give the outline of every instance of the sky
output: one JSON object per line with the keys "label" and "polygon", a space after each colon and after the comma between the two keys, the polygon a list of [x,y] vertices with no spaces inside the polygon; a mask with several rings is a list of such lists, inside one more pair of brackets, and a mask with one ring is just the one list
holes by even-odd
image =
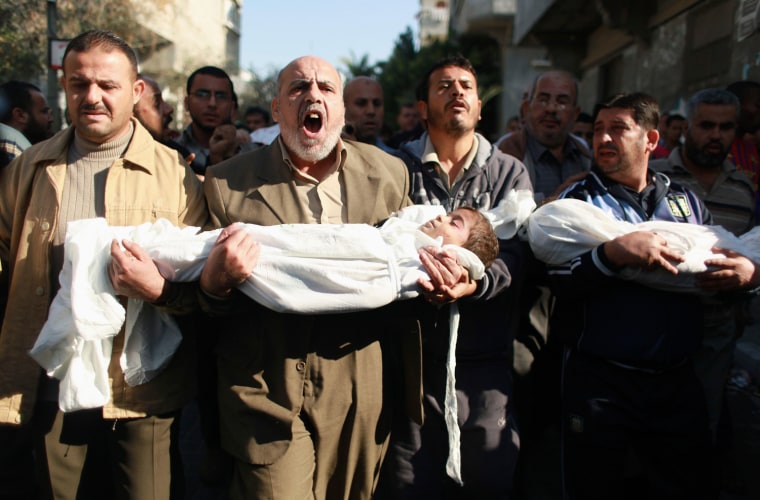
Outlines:
{"label": "sky", "polygon": [[315,55],[323,58],[338,68],[345,66],[340,59],[359,60],[367,54],[370,65],[388,59],[400,35],[410,26],[416,38],[418,29],[416,15],[419,10],[419,0],[384,0],[379,2],[363,0],[244,0],[242,12],[242,26],[240,60],[241,69],[247,70],[253,68],[258,75],[264,77],[280,69],[293,59],[305,55]]}

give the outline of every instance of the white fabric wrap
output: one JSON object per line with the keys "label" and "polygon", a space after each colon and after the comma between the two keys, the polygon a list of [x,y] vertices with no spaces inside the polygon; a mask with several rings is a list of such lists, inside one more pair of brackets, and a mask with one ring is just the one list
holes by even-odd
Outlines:
{"label": "white fabric wrap", "polygon": [[[174,281],[198,280],[208,254],[221,230],[199,233],[196,227],[180,229],[163,220],[134,227],[111,227],[102,219],[87,219],[68,223],[64,263],[59,279],[62,286],[51,304],[48,318],[30,354],[51,376],[60,380],[59,405],[63,412],[102,406],[111,399],[108,372],[113,338],[125,323],[125,349],[119,361],[128,384],[137,385],[149,381],[167,365],[182,340],[182,335],[172,317],[163,311],[139,300],[129,299],[126,312],[116,296],[107,272],[112,239],[128,239],[140,244],[156,263],[163,276]],[[241,291],[263,305],[276,311],[307,314],[345,312],[378,308],[395,300],[417,296],[416,279],[427,276],[419,260],[418,249],[423,246],[441,247],[441,239],[432,239],[416,229],[421,223],[443,212],[441,206],[401,212],[380,230],[367,225],[322,225],[242,226],[262,245],[260,259],[250,278],[240,287]],[[463,248],[451,246],[474,279],[481,279],[485,267],[474,254]]]}
{"label": "white fabric wrap", "polygon": [[589,203],[574,199],[560,199],[547,204],[539,208],[531,215],[526,224],[529,243],[537,258],[551,265],[566,263],[605,242],[634,231],[652,231],[663,237],[671,248],[676,249],[686,259],[676,265],[679,272],[676,276],[664,270],[646,271],[635,268],[625,268],[617,275],[624,279],[630,279],[654,288],[685,293],[702,293],[695,285],[695,274],[707,270],[704,260],[725,256],[712,253],[712,248],[717,247],[738,252],[756,262],[760,261],[760,228],[756,228],[738,238],[722,227],[662,221],[651,221],[635,224],[614,219],[603,210]]}

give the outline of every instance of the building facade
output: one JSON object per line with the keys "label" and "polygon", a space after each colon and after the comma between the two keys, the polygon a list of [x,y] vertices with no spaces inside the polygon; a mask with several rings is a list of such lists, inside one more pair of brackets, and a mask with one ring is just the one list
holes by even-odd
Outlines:
{"label": "building facade", "polygon": [[504,90],[500,104],[503,121],[516,113],[520,98],[537,74],[548,69],[565,69],[576,75],[580,83],[579,104],[584,111],[590,112],[596,102],[613,93],[637,91],[647,92],[657,98],[665,111],[680,110],[685,99],[698,89],[725,85],[741,79],[760,80],[760,3],[756,0],[457,0],[452,2],[451,27],[457,33],[488,33],[497,40],[502,48],[502,78]]}

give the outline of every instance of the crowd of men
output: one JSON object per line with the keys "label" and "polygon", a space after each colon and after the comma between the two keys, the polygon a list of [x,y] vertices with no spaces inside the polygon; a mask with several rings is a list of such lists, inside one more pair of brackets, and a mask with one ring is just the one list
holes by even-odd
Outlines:
{"label": "crowd of men", "polygon": [[[192,121],[181,133],[172,130],[173,111],[155,78],[139,73],[136,52],[113,32],[94,30],[74,37],[64,53],[62,81],[70,126],[53,135],[51,111],[37,86],[15,81],[0,85],[0,297],[3,313],[0,335],[0,499],[179,499],[187,495],[178,441],[183,408],[197,400],[207,460],[204,481],[218,484],[226,498],[389,498],[595,499],[626,498],[715,499],[721,493],[724,392],[749,302],[760,285],[760,263],[727,248],[706,261],[689,292],[655,288],[630,279],[632,273],[676,272],[684,257],[658,233],[641,229],[610,239],[560,265],[540,262],[520,233],[500,240],[498,256],[477,281],[448,248],[422,247],[418,256],[428,278],[419,280],[419,297],[368,311],[316,314],[272,311],[237,290],[257,266],[262,246],[238,224],[379,224],[411,204],[492,210],[527,190],[539,208],[565,198],[593,204],[615,221],[719,225],[740,236],[756,224],[760,84],[746,81],[693,94],[682,116],[672,113],[663,121],[656,99],[642,93],[615,94],[582,116],[574,75],[557,69],[539,75],[532,83],[507,134],[493,144],[477,130],[481,112],[476,68],[460,54],[432,64],[399,114],[399,134],[383,134],[385,97],[378,81],[360,76],[344,84],[333,65],[315,56],[298,57],[282,69],[270,108],[250,106],[240,116],[233,83],[222,69],[205,65],[188,76],[184,103]],[[64,412],[59,409],[59,382],[28,355],[45,323],[63,265],[67,223],[96,216],[117,227],[166,219],[175,226],[220,230],[197,282],[172,282],[140,244],[124,239],[111,242],[108,268],[98,270],[129,311],[138,300],[170,314],[182,328],[183,340],[169,362],[145,383],[129,385],[122,370],[127,342],[123,328],[104,345],[111,394],[106,406]],[[166,323],[150,324],[149,338],[167,334]]]}

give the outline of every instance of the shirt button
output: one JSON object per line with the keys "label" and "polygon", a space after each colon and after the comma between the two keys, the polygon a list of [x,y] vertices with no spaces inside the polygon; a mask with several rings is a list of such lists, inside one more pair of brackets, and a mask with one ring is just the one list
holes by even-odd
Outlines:
{"label": "shirt button", "polygon": [[44,295],[45,291],[43,287],[38,287],[35,291],[36,295],[40,296]]}
{"label": "shirt button", "polygon": [[298,361],[296,365],[296,370],[299,372],[303,372],[305,368],[306,364],[304,361]]}
{"label": "shirt button", "polygon": [[45,221],[43,223],[42,221],[41,227],[43,231],[47,231],[50,229],[50,225],[49,222]]}

